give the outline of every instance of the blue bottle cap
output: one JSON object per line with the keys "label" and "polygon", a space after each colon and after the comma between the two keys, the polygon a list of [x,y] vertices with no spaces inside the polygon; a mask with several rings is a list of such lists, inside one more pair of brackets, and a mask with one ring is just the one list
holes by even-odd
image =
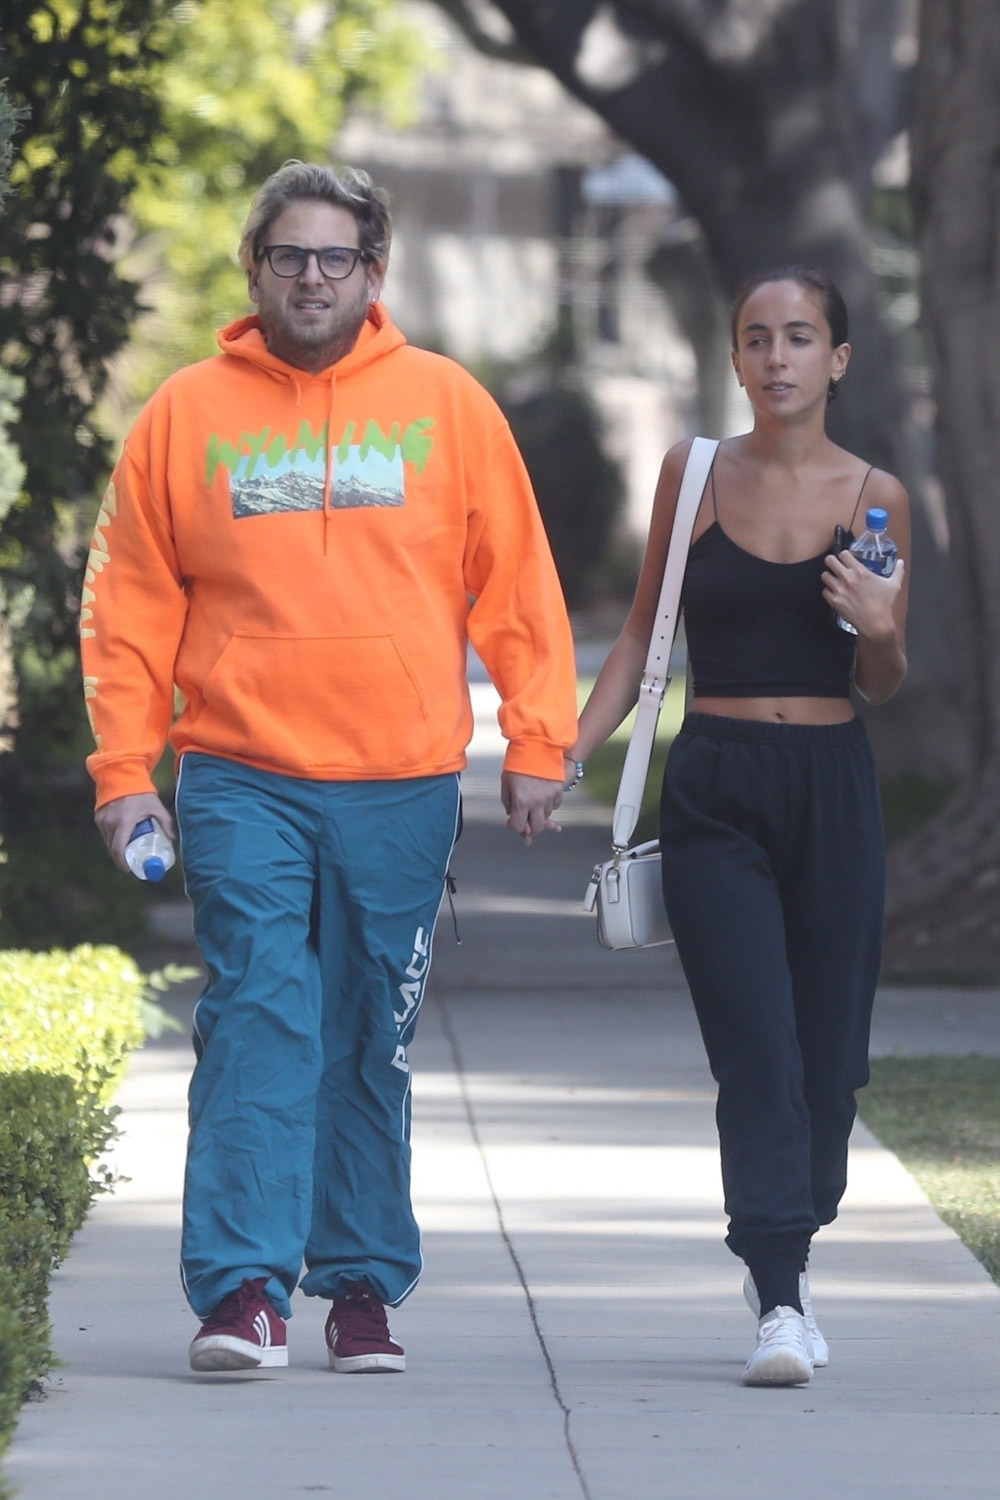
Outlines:
{"label": "blue bottle cap", "polygon": [[866,528],[871,531],[886,531],[888,524],[888,513],[885,509],[878,507],[872,507],[867,510],[866,517]]}
{"label": "blue bottle cap", "polygon": [[164,878],[166,870],[163,860],[159,856],[151,855],[144,861],[143,868],[146,880],[150,882],[158,882]]}

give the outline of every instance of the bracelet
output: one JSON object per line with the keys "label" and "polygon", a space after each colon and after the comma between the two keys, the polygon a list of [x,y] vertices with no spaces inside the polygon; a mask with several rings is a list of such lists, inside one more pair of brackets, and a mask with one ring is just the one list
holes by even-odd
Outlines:
{"label": "bracelet", "polygon": [[563,759],[569,761],[574,767],[574,778],[565,785],[564,791],[572,791],[580,782],[584,776],[584,764],[579,761],[574,761],[571,756],[566,755]]}

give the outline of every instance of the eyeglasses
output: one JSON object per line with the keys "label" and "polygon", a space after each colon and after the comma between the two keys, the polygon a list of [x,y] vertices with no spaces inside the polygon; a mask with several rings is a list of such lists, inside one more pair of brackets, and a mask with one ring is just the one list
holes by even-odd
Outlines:
{"label": "eyeglasses", "polygon": [[302,274],[308,264],[310,257],[315,257],[319,270],[326,279],[333,280],[345,279],[351,275],[359,259],[365,259],[364,252],[358,248],[330,246],[318,249],[306,248],[293,245],[270,245],[262,248],[261,254],[275,275],[290,279]]}

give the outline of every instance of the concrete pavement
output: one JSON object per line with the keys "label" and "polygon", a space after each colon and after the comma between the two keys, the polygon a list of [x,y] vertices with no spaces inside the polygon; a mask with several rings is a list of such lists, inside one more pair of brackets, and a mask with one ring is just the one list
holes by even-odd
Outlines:
{"label": "concrete pavement", "polygon": [[[406,1376],[361,1381],[328,1373],[321,1336],[325,1305],[297,1298],[287,1373],[192,1377],[184,1357],[194,1326],[177,1284],[176,1261],[188,1042],[172,1035],[136,1055],[122,1096],[124,1130],[115,1165],[129,1179],[95,1209],[53,1285],[52,1311],[63,1368],[54,1375],[47,1400],[26,1407],[6,1470],[27,1500],[285,1500],[305,1493],[473,1500],[695,1500],[719,1497],[874,1500],[994,1497],[1000,1445],[1000,1290],[931,1210],[908,1174],[859,1126],[853,1143],[850,1186],[841,1217],[815,1244],[812,1284],[832,1363],[802,1390],[745,1390],[739,1380],[755,1328],[740,1296],[741,1265],[725,1250],[711,1084],[673,950],[607,955],[578,907],[590,865],[606,845],[607,814],[572,794],[563,831],[526,850],[503,829],[496,802],[497,750],[487,689],[477,689],[486,725],[464,785],[468,828],[455,858],[462,947],[455,946],[447,904],[438,926],[433,976],[414,1050],[414,1192],[424,1232],[426,1276],[391,1322],[409,1357]],[[996,992],[884,991],[874,1024],[876,1051],[1000,1051],[1000,996]],[[185,913],[163,914],[179,924],[168,952],[183,957]]]}

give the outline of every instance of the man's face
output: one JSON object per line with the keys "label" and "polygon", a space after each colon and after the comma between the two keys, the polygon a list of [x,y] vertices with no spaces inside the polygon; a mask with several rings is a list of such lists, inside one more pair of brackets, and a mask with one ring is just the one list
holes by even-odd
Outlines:
{"label": "man's face", "polygon": [[[384,269],[359,259],[348,278],[331,281],[320,272],[316,256],[310,256],[304,269],[291,279],[277,276],[263,257],[249,276],[250,296],[256,303],[269,350],[287,363],[315,374],[346,355],[354,345],[365,320],[369,302],[378,297],[384,277]],[[293,202],[273,221],[263,240],[264,246],[290,245],[317,250],[329,247],[358,248],[358,226],[353,214],[344,208],[310,200]]]}

